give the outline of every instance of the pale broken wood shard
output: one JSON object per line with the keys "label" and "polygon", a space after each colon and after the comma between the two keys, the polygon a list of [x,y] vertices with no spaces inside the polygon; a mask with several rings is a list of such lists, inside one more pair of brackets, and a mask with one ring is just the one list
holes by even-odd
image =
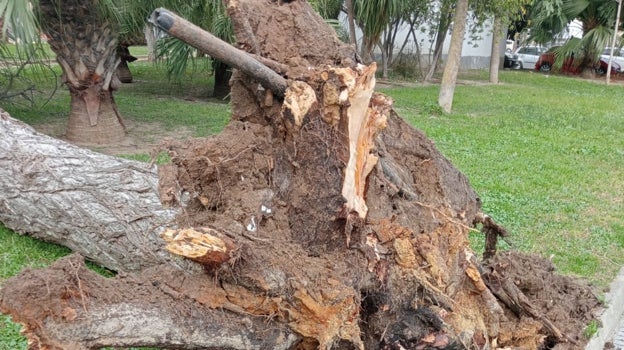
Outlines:
{"label": "pale broken wood shard", "polygon": [[366,179],[378,161],[378,156],[373,152],[375,145],[375,137],[379,131],[385,128],[388,115],[392,106],[392,99],[381,94],[374,94],[376,63],[362,67],[356,72],[349,69],[341,69],[343,80],[348,89],[348,98],[350,106],[347,110],[349,146],[349,158],[345,172],[345,177],[342,190],[342,194],[346,200],[345,207],[347,212],[356,211],[361,218],[365,218],[368,210],[364,197]]}
{"label": "pale broken wood shard", "polygon": [[166,248],[169,252],[198,262],[204,265],[217,266],[230,260],[237,249],[236,244],[231,240],[221,233],[211,228],[203,227],[203,228],[169,229],[164,231],[161,236],[167,243]]}
{"label": "pale broken wood shard", "polygon": [[303,81],[294,81],[287,89],[284,97],[284,101],[282,107],[282,117],[284,118],[291,128],[299,129],[302,125],[305,117],[312,107],[317,101],[316,93],[312,87]]}

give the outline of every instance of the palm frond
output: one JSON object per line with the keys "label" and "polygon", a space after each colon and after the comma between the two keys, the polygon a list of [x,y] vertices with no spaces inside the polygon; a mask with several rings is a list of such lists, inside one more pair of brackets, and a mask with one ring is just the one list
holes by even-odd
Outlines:
{"label": "palm frond", "polygon": [[20,44],[20,49],[28,55],[35,57],[37,53],[35,44],[39,42],[39,23],[33,12],[33,7],[30,2],[26,1],[4,0],[0,0],[0,17],[4,17],[5,21],[2,30],[2,35],[6,34],[9,25],[16,42]]}
{"label": "palm frond", "polygon": [[604,48],[610,46],[611,41],[613,36],[613,28],[605,26],[599,25],[590,30],[583,36],[582,41],[584,50],[589,56],[592,61],[597,61]]}

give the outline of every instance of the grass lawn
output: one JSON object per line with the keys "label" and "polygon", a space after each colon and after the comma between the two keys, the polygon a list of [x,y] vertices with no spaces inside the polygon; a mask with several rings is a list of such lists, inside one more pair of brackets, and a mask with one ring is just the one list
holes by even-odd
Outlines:
{"label": "grass lawn", "polygon": [[[443,115],[436,104],[439,86],[381,89],[394,98],[397,111],[413,125],[425,131],[447,157],[466,174],[481,198],[485,210],[513,233],[513,248],[550,257],[562,273],[582,276],[601,286],[607,285],[624,263],[624,205],[621,197],[624,192],[624,103],[624,85],[611,86],[569,77],[549,76],[531,72],[510,71],[501,73],[501,85],[467,83],[456,87],[453,114]],[[481,237],[472,237],[476,247],[482,242]]]}
{"label": "grass lawn", "polygon": [[[624,263],[624,165],[624,85],[606,86],[600,83],[568,77],[548,76],[537,73],[516,71],[501,71],[501,85],[486,85],[487,73],[479,71],[465,73],[456,89],[453,114],[443,114],[437,106],[438,86],[425,84],[380,85],[379,90],[393,97],[398,113],[416,127],[425,131],[441,150],[469,179],[481,198],[485,210],[512,233],[512,248],[551,257],[561,273],[582,276],[601,287],[605,287]],[[137,83],[123,86],[116,96],[120,111],[127,120],[136,123],[155,123],[172,132],[181,127],[193,129],[193,136],[205,136],[219,131],[229,119],[229,104],[208,98],[212,79],[199,68],[178,83],[167,82],[165,71],[146,62],[138,62],[131,65]],[[43,266],[69,252],[65,249],[18,235],[0,226],[0,283],[25,267]],[[35,125],[67,118],[69,103],[67,92],[61,89],[43,109],[34,111],[17,104],[0,106],[17,118]],[[0,349],[25,349],[25,343],[18,335],[16,326],[0,315]],[[482,237],[475,233],[471,239],[476,249],[481,249]],[[144,153],[132,157],[146,159]]]}

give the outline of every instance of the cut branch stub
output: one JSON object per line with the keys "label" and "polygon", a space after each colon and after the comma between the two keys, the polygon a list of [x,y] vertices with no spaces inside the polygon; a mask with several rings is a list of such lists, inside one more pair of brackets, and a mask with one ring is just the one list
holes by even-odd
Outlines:
{"label": "cut branch stub", "polygon": [[169,229],[160,234],[167,243],[166,249],[171,253],[189,258],[204,265],[217,266],[231,259],[237,248],[235,243],[221,233],[213,229],[204,227],[205,228],[174,229]]}

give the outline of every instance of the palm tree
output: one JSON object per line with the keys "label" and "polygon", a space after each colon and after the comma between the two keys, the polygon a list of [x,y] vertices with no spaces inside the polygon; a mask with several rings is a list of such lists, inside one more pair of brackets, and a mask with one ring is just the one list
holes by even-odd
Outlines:
{"label": "palm tree", "polygon": [[115,71],[119,62],[116,52],[117,44],[117,29],[113,18],[116,10],[112,1],[86,0],[38,0],[24,1],[0,0],[0,13],[12,26],[15,37],[21,42],[27,53],[37,51],[32,48],[31,42],[38,40],[40,30],[47,34],[49,45],[56,55],[57,60],[62,70],[62,81],[68,87],[71,97],[70,112],[66,135],[68,140],[80,143],[107,143],[120,141],[125,135],[125,128],[113,97],[113,92],[120,86]]}
{"label": "palm tree", "polygon": [[564,32],[569,24],[576,19],[582,21],[583,37],[579,40],[570,40],[557,50],[557,59],[554,66],[561,67],[565,58],[574,55],[576,63],[584,68],[596,62],[603,49],[608,46],[613,34],[613,29],[617,8],[617,2],[610,0],[538,0],[533,4],[531,16],[531,35],[530,39],[540,43],[547,43],[553,41],[560,33]]}
{"label": "palm tree", "polygon": [[88,1],[76,0],[40,0],[38,8],[40,12],[42,26],[49,38],[48,43],[54,52],[63,71],[62,80],[69,90],[71,98],[71,105],[66,134],[66,138],[74,142],[89,143],[101,143],[118,142],[125,137],[125,128],[112,94],[121,85],[115,73],[120,60],[117,54],[118,32],[114,22],[109,19],[116,9],[103,6],[114,6],[109,2],[93,0]]}

